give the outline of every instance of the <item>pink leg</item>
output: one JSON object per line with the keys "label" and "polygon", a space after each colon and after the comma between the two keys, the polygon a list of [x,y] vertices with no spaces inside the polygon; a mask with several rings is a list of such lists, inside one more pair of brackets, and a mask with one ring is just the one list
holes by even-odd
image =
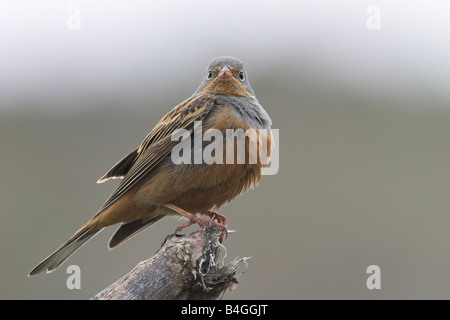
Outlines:
{"label": "pink leg", "polygon": [[225,217],[216,213],[209,211],[205,214],[208,215],[212,220],[206,220],[198,217],[193,214],[174,205],[170,203],[163,205],[173,211],[178,213],[189,219],[189,221],[177,227],[175,234],[179,232],[185,228],[191,225],[197,223],[200,227],[205,225],[210,224],[217,226],[222,230],[222,234],[219,240],[221,244],[223,240],[223,235],[229,235],[225,225],[226,221]]}

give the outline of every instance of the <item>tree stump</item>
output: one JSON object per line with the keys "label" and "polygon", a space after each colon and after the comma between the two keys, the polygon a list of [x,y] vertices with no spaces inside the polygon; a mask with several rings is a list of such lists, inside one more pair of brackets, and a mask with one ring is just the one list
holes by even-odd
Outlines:
{"label": "tree stump", "polygon": [[217,226],[205,226],[188,235],[168,235],[160,248],[151,258],[141,262],[131,271],[96,295],[92,300],[209,300],[216,299],[227,289],[233,290],[238,283],[237,279],[242,262],[247,265],[246,258],[236,259],[225,265],[219,261],[219,255],[220,249],[224,249],[226,257],[226,248],[218,241],[222,231]]}

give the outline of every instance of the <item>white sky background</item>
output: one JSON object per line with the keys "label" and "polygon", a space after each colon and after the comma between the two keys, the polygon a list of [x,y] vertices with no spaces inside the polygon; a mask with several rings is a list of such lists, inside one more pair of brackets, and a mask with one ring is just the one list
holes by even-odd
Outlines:
{"label": "white sky background", "polygon": [[[242,1],[235,0],[217,1],[34,1],[2,0],[0,4],[0,110],[19,108],[24,98],[49,103],[38,103],[37,107],[69,108],[68,98],[79,99],[86,96],[141,95],[159,94],[172,86],[187,91],[179,93],[182,98],[196,90],[208,61],[217,55],[233,55],[245,60],[251,76],[261,74],[267,68],[286,63],[294,72],[308,66],[320,76],[334,79],[343,85],[368,94],[395,90],[414,95],[418,86],[430,93],[450,102],[450,1],[334,1]],[[366,28],[367,7],[375,4],[381,8],[381,30],[371,31]],[[66,9],[74,4],[81,9],[81,30],[69,30],[66,25],[69,14]]]}

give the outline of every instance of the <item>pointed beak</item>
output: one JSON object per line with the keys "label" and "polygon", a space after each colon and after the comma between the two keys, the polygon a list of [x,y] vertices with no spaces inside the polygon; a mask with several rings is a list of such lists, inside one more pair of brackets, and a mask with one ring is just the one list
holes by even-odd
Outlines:
{"label": "pointed beak", "polygon": [[220,79],[229,79],[233,77],[233,75],[230,69],[226,66],[224,66],[220,71],[217,77]]}

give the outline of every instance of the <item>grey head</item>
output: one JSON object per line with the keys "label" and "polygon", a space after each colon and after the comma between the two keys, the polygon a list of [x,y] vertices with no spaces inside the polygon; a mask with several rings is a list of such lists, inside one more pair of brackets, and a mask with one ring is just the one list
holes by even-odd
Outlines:
{"label": "grey head", "polygon": [[222,56],[212,60],[207,67],[206,74],[199,88],[195,91],[194,95],[201,94],[215,94],[217,98],[216,100],[219,105],[225,105],[233,107],[237,116],[243,118],[252,128],[259,129],[269,129],[271,126],[271,120],[268,114],[259,103],[255,96],[254,92],[250,85],[247,71],[242,61],[236,58],[227,56]]}
{"label": "grey head", "polygon": [[[253,96],[255,95],[252,88],[251,88],[247,72],[242,61],[236,58],[228,56],[221,56],[212,60],[208,65],[205,76],[197,90],[195,91],[194,95],[204,92],[210,92],[218,94],[233,94],[243,96]],[[233,88],[227,86],[230,82],[234,84]],[[225,71],[221,73],[222,69]]]}

